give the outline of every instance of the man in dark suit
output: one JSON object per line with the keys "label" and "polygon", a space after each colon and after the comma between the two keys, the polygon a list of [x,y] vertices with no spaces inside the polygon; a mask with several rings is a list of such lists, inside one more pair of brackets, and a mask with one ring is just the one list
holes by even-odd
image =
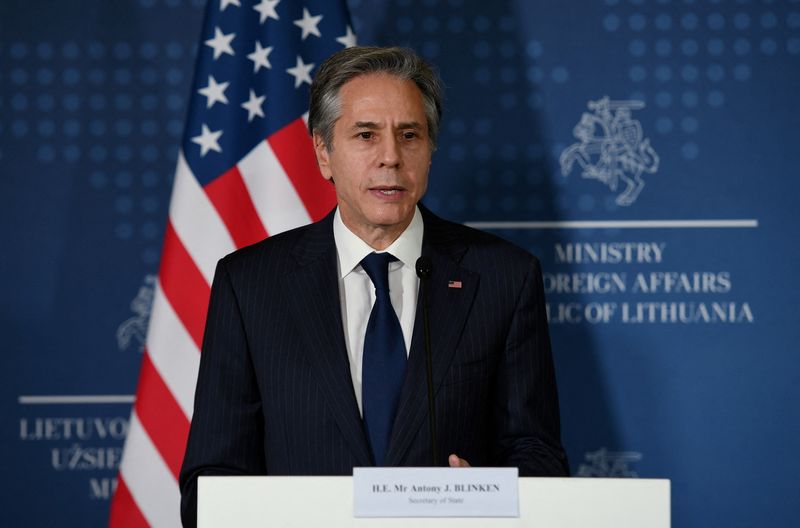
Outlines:
{"label": "man in dark suit", "polygon": [[534,256],[496,237],[440,219],[418,204],[424,194],[441,114],[441,84],[432,70],[411,51],[395,48],[350,48],[334,55],[320,67],[312,88],[309,123],[321,173],[335,184],[338,207],[322,221],[278,235],[221,259],[213,284],[189,440],[181,474],[183,523],[194,524],[198,475],[349,475],[356,466],[423,466],[432,464],[423,331],[423,302],[415,269],[417,257],[427,257],[431,274],[426,283],[432,357],[432,376],[438,446],[434,456],[452,466],[517,466],[523,476],[565,476],[569,470],[560,440],[558,404],[539,264]]}

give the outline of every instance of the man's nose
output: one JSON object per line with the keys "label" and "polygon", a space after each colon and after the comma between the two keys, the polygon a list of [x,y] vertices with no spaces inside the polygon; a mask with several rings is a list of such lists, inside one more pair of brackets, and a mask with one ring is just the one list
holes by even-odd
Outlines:
{"label": "man's nose", "polygon": [[380,162],[381,167],[399,168],[401,161],[401,157],[399,141],[396,137],[388,136],[390,137],[385,137],[381,143]]}

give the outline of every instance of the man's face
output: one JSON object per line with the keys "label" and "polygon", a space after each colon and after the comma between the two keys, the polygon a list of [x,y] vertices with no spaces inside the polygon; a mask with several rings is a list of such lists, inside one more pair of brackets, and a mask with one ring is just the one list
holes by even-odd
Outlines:
{"label": "man's face", "polygon": [[426,191],[431,152],[422,96],[415,83],[387,74],[368,74],[354,78],[342,86],[339,92],[341,115],[334,125],[332,149],[328,150],[321,137],[315,134],[315,148],[321,172],[325,178],[334,180],[340,212],[345,225],[358,236],[378,249],[388,246],[408,225],[413,217],[415,205]]}

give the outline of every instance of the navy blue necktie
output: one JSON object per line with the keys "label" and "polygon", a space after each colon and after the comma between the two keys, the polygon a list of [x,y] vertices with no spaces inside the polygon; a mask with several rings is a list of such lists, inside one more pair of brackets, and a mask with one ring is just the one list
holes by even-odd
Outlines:
{"label": "navy blue necktie", "polygon": [[363,417],[377,467],[383,465],[405,375],[407,356],[401,326],[390,300],[388,277],[388,263],[397,259],[388,253],[372,253],[361,261],[361,265],[372,281],[376,292],[376,299],[369,318],[365,335],[362,365],[362,395]]}

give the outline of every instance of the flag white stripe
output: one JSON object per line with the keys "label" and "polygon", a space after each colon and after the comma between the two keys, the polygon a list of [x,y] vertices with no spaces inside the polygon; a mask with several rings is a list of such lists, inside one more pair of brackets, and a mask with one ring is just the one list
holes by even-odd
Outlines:
{"label": "flag white stripe", "polygon": [[205,278],[208,284],[211,285],[217,262],[222,257],[235,250],[235,245],[221,218],[203,189],[192,172],[181,151],[178,161],[169,215],[175,231],[191,257]]}
{"label": "flag white stripe", "polygon": [[238,163],[238,167],[259,216],[269,236],[309,223],[311,220],[303,203],[267,141],[262,141]]}
{"label": "flag white stripe", "polygon": [[153,364],[180,407],[190,420],[192,415],[194,393],[199,368],[200,354],[194,341],[181,322],[164,294],[159,281],[155,288],[151,319],[147,336],[147,349]]}
{"label": "flag white stripe", "polygon": [[120,472],[137,506],[149,524],[155,528],[180,526],[180,493],[178,483],[168,468],[141,424],[134,409],[130,420],[126,445],[120,468]]}

